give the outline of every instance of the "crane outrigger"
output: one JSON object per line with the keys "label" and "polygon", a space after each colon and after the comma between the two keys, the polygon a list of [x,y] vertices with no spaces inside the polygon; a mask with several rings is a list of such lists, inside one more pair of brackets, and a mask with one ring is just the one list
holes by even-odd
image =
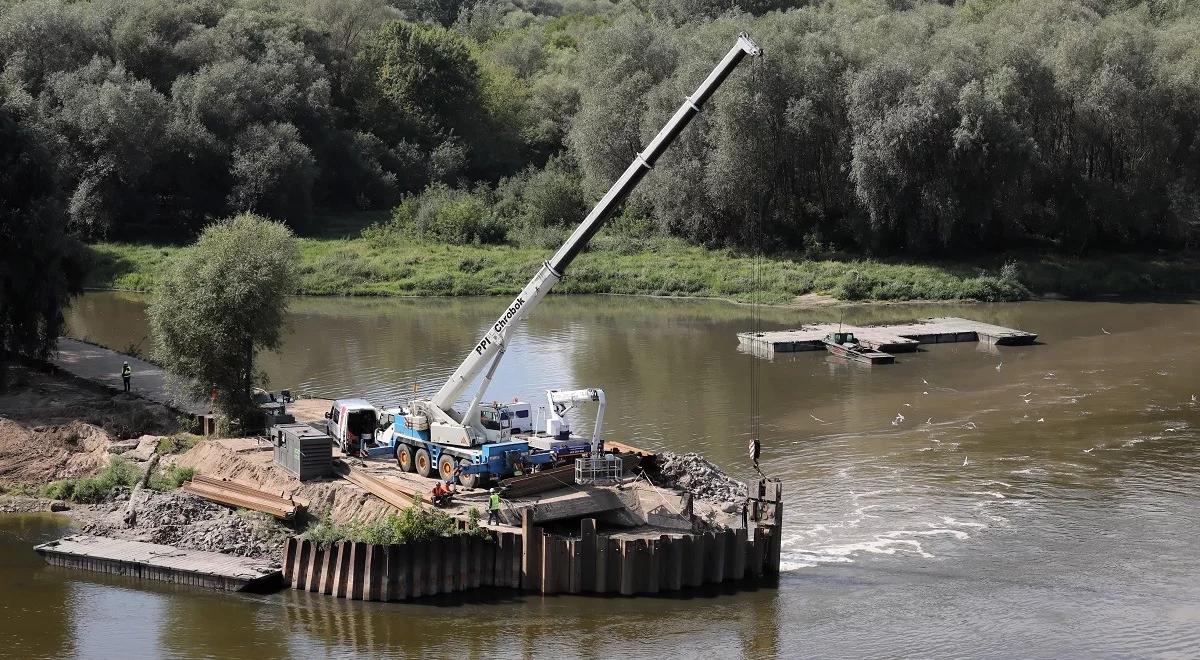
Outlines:
{"label": "crane outrigger", "polygon": [[[416,399],[392,417],[396,458],[401,467],[427,474],[435,465],[441,477],[452,478],[455,474],[468,487],[479,485],[481,479],[511,473],[504,468],[523,443],[505,435],[502,415],[489,418],[479,408],[513,333],[564,275],[570,265],[607,221],[611,214],[654,166],[661,155],[700,110],[702,106],[746,56],[757,57],[763,51],[743,32],[736,43],[633,161],[559,249],[539,270],[484,334],[455,371],[431,399]],[[603,457],[599,418],[590,445],[590,456],[577,460],[576,479],[593,482],[612,478],[614,469],[619,477],[619,465]],[[601,402],[599,417],[603,410],[603,391],[593,389],[572,391],[572,402],[591,400]],[[481,375],[480,383],[466,408],[460,413],[454,406]],[[555,407],[553,391],[550,402]]]}

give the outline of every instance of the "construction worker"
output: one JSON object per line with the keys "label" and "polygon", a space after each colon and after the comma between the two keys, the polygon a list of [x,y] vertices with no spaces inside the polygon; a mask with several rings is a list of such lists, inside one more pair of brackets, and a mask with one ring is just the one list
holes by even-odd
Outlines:
{"label": "construction worker", "polygon": [[489,502],[489,509],[488,524],[499,524],[500,522],[499,516],[500,510],[500,496],[496,488],[492,488],[490,491]]}
{"label": "construction worker", "polygon": [[432,490],[432,499],[434,505],[440,507],[448,504],[451,497],[452,491],[443,482],[439,481],[435,485]]}
{"label": "construction worker", "polygon": [[128,394],[131,390],[131,376],[132,372],[128,361],[124,361],[121,374],[123,382],[123,391]]}

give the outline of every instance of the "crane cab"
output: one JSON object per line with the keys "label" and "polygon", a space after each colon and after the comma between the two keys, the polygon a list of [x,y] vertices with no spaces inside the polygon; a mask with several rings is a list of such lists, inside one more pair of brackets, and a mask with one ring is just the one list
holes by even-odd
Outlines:
{"label": "crane cab", "polygon": [[534,430],[534,421],[529,403],[515,401],[511,403],[494,403],[491,407],[481,408],[479,422],[481,427],[484,431],[488,442],[499,442],[514,435],[531,434]]}

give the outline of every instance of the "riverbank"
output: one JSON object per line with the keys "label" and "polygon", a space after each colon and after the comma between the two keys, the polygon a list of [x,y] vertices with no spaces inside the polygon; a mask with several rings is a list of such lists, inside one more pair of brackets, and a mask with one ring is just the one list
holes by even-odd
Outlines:
{"label": "riverbank", "polygon": [[[777,255],[757,258],[728,249],[710,250],[671,239],[600,240],[597,248],[581,256],[554,292],[568,294],[618,294],[716,298],[768,304],[805,304],[812,300],[863,301],[1016,301],[1049,294],[1077,298],[1111,295],[1132,296],[1193,294],[1200,291],[1200,255],[1191,252],[1166,255],[1108,255],[1085,258],[1037,255],[1021,255],[956,262],[925,262],[882,261],[844,257],[808,259],[798,255]],[[361,238],[339,239],[301,238],[300,295],[418,296],[514,295],[552,251],[521,247],[402,243],[382,246]],[[149,292],[177,247],[139,244],[102,243],[91,246],[93,267],[86,284],[92,288]]]}
{"label": "riverbank", "polygon": [[[554,292],[569,294],[619,294],[717,298],[768,304],[804,304],[807,300],[874,301],[1015,301],[1050,294],[1074,297],[1191,294],[1200,291],[1200,255],[1185,253],[1166,255],[1109,255],[1082,259],[1054,256],[1022,255],[958,262],[917,263],[844,258],[806,259],[795,254],[756,258],[730,250],[708,250],[671,239],[599,240],[597,248],[581,256]],[[514,295],[552,252],[524,247],[400,243],[380,246],[362,238],[339,239],[301,238],[300,295],[409,296]],[[180,247],[139,244],[102,243],[91,246],[92,268],[86,284],[92,288],[137,291],[152,290],[166,262]]]}

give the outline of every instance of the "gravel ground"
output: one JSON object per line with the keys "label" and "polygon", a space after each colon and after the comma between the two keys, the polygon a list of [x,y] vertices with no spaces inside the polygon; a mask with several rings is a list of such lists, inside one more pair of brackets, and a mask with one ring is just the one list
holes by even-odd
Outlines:
{"label": "gravel ground", "polygon": [[277,559],[284,542],[293,532],[267,515],[253,512],[236,512],[181,491],[161,492],[143,489],[135,497],[135,518],[132,526],[125,525],[124,514],[129,495],[128,491],[118,492],[96,519],[86,524],[83,531],[90,534],[171,545],[189,549],[219,552],[238,556]]}
{"label": "gravel ground", "polygon": [[676,488],[692,493],[696,498],[720,503],[740,502],[746,498],[748,491],[745,484],[731,477],[698,453],[677,454],[672,452],[664,452],[659,455],[658,463],[659,471],[654,483],[663,486]]}

